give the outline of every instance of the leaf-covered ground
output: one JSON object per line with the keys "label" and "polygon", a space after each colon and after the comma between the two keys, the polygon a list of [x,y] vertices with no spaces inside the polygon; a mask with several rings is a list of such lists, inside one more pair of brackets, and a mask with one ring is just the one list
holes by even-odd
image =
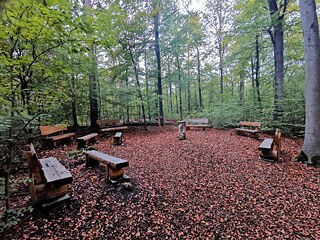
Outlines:
{"label": "leaf-covered ground", "polygon": [[[291,161],[301,148],[303,140],[283,138],[281,161],[276,163],[258,160],[258,145],[268,135],[263,135],[258,139],[235,135],[233,130],[222,130],[212,129],[187,131],[187,140],[179,141],[177,128],[172,126],[165,127],[150,127],[148,132],[136,128],[124,134],[124,146],[112,147],[111,138],[100,138],[95,147],[99,150],[129,161],[129,166],[126,171],[135,187],[131,192],[105,183],[105,171],[104,167],[86,168],[82,157],[70,158],[67,153],[75,150],[76,144],[65,146],[39,153],[40,156],[56,156],[73,173],[74,181],[70,186],[71,204],[69,208],[64,204],[52,209],[25,214],[17,225],[10,230],[8,239],[320,239],[320,169]],[[30,205],[30,200],[26,200],[22,197],[14,197],[11,202],[15,208]],[[27,191],[26,187],[19,191]]]}

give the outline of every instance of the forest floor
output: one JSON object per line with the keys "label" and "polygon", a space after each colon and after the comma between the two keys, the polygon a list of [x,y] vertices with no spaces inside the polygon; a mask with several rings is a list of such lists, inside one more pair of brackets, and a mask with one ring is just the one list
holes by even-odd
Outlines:
{"label": "forest floor", "polygon": [[[160,127],[152,127],[146,132],[136,127],[124,133],[124,146],[112,147],[111,138],[100,138],[94,146],[99,150],[129,161],[129,166],[126,171],[135,188],[131,191],[105,183],[105,169],[101,167],[86,168],[83,156],[69,157],[69,153],[76,150],[75,143],[38,153],[40,157],[55,156],[71,171],[74,180],[69,189],[71,200],[70,208],[65,204],[46,210],[35,210],[22,216],[18,224],[10,229],[8,239],[311,239],[320,239],[320,169],[292,161],[302,147],[303,139],[282,138],[282,154],[279,162],[270,162],[258,160],[258,146],[267,135],[261,135],[259,139],[235,135],[234,130],[224,130],[212,129],[187,131],[187,140],[179,141],[177,128],[172,126]],[[21,186],[13,193],[12,206],[16,208],[30,206],[30,199],[15,193],[28,192],[27,186]],[[27,171],[18,173],[14,177],[27,177]]]}

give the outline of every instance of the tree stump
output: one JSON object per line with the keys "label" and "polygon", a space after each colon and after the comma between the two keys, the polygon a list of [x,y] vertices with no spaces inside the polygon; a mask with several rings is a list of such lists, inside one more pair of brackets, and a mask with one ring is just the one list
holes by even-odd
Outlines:
{"label": "tree stump", "polygon": [[186,138],[186,134],[184,130],[184,126],[187,124],[183,121],[179,121],[178,124],[178,132],[179,130],[178,135],[179,140],[185,140]]}

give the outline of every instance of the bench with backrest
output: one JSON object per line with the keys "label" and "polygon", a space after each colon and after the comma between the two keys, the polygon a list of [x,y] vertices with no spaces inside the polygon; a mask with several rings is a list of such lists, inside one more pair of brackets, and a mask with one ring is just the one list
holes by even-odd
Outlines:
{"label": "bench with backrest", "polygon": [[71,174],[55,157],[51,157],[40,159],[38,159],[36,152],[32,143],[28,147],[24,153],[25,158],[27,159],[29,172],[29,177],[33,179],[30,185],[31,195],[32,204],[35,205],[39,203],[49,202],[52,204],[70,199],[67,193],[68,188],[67,187],[68,184],[72,183],[73,179]]}
{"label": "bench with backrest", "polygon": [[86,167],[89,167],[97,165],[100,163],[105,165],[106,167],[106,176],[108,181],[111,180],[115,180],[120,179],[122,178],[124,174],[124,169],[122,168],[129,166],[129,164],[127,160],[121,159],[102,152],[94,150],[91,150],[86,152]]}
{"label": "bench with backrest", "polygon": [[76,139],[77,143],[77,147],[78,149],[85,148],[83,147],[90,145],[88,144],[95,142],[96,140],[97,135],[98,137],[98,133],[92,133],[78,138]]}
{"label": "bench with backrest", "polygon": [[107,132],[118,131],[122,131],[128,129],[128,127],[127,126],[123,126],[121,119],[106,119],[102,120],[97,120],[97,124],[99,125],[100,131],[101,132]]}
{"label": "bench with backrest", "polygon": [[271,138],[264,139],[264,140],[260,145],[258,149],[259,149],[260,153],[259,155],[260,159],[273,160],[279,160],[280,156],[281,148],[281,131],[278,129],[276,129],[273,139]]}
{"label": "bench with backrest", "polygon": [[241,128],[235,128],[236,134],[241,135],[247,135],[255,137],[258,137],[258,135],[261,131],[261,125],[263,125],[259,122],[248,122],[242,121],[239,123],[240,127]]}
{"label": "bench with backrest", "polygon": [[186,126],[186,130],[190,130],[191,126],[193,128],[202,128],[202,130],[205,130],[206,127],[208,127],[208,119],[206,118],[199,118],[197,119],[188,119],[184,120],[186,123],[185,128]]}
{"label": "bench with backrest", "polygon": [[59,126],[40,126],[39,129],[40,129],[40,133],[42,137],[42,139],[45,143],[50,145],[57,146],[57,142],[58,142],[61,140],[67,139],[72,141],[74,136],[75,136],[75,133],[64,133],[67,129],[67,127]]}

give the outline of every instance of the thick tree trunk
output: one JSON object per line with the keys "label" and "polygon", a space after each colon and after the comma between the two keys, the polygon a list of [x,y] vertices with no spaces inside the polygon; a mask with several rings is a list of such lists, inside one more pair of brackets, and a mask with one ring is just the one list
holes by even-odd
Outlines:
{"label": "thick tree trunk", "polygon": [[[90,50],[91,52],[92,62],[91,67],[89,75],[89,95],[90,115],[90,124],[91,128],[98,128],[98,126],[97,122],[99,113],[98,110],[98,103],[97,84],[97,80],[96,76],[97,68],[97,60],[95,54],[95,47],[93,43]],[[93,7],[92,6],[91,0],[85,0],[85,7],[89,9]]]}
{"label": "thick tree trunk", "polygon": [[284,1],[283,5],[281,5],[281,9],[279,9],[276,0],[269,0],[269,8],[273,26],[273,34],[271,33],[272,40],[274,49],[274,91],[275,95],[274,102],[274,109],[273,120],[276,122],[280,120],[282,115],[282,101],[284,94],[284,59],[283,52],[284,54],[283,31],[283,19],[287,3],[287,0]]}
{"label": "thick tree trunk", "polygon": [[159,107],[159,115],[161,116],[160,121],[161,126],[164,126],[164,114],[163,107],[162,92],[162,88],[161,69],[161,58],[160,53],[159,34],[159,13],[155,13],[157,14],[154,17],[154,25],[155,43],[155,50],[157,65],[157,75],[158,83],[157,88],[158,86]]}
{"label": "thick tree trunk", "polygon": [[318,21],[315,2],[314,0],[300,0],[300,10],[302,22],[305,57],[306,79],[306,112],[305,135],[304,143],[300,157],[304,156],[306,158],[297,160],[307,160],[309,164],[314,164],[320,166],[320,124],[319,126],[320,118],[320,47],[320,43]]}
{"label": "thick tree trunk", "polygon": [[196,49],[197,49],[197,73],[198,85],[199,101],[200,108],[200,112],[202,112],[203,108],[202,96],[201,79],[201,71],[200,54],[198,46]]}

